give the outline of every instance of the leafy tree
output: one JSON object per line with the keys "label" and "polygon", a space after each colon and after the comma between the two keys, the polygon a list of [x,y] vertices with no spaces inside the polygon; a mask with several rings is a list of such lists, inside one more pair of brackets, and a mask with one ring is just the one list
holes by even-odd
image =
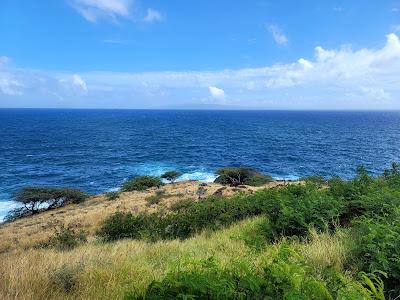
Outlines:
{"label": "leafy tree", "polygon": [[171,182],[172,183],[179,177],[183,174],[182,173],[178,171],[168,171],[166,172],[160,177],[167,180]]}
{"label": "leafy tree", "polygon": [[39,187],[25,187],[15,194],[13,200],[23,205],[22,207],[15,209],[7,216],[7,220],[13,220],[22,217],[38,213],[43,210],[51,209],[65,205],[69,203],[79,203],[85,200],[89,195],[77,189],[65,188]]}
{"label": "leafy tree", "polygon": [[248,167],[225,167],[220,169],[216,172],[218,176],[215,181],[217,183],[234,186],[245,184],[256,186],[259,186],[272,181],[272,176],[267,176],[262,174],[256,170]]}
{"label": "leafy tree", "polygon": [[160,178],[159,177],[149,176],[138,176],[128,181],[123,184],[122,189],[123,192],[136,191],[142,191],[152,187],[158,187],[162,186],[162,183]]}

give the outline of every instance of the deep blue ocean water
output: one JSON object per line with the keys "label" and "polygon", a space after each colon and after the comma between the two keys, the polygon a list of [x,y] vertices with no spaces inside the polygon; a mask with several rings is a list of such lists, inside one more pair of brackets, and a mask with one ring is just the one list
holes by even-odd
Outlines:
{"label": "deep blue ocean water", "polygon": [[158,175],[167,170],[176,169],[184,173],[183,179],[213,180],[215,169],[229,165],[245,165],[254,167],[275,177],[292,179],[315,174],[326,176],[338,175],[347,178],[354,176],[357,165],[363,164],[374,174],[380,173],[394,161],[400,161],[400,112],[315,112],[273,111],[202,111],[106,110],[0,109],[0,218],[15,205],[10,200],[11,194],[23,186],[36,185],[77,187],[91,193],[99,193],[117,188],[128,178],[143,174]]}

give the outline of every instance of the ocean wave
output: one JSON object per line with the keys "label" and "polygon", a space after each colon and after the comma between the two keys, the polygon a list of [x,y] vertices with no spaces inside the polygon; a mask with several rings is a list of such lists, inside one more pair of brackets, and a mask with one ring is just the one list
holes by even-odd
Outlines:
{"label": "ocean wave", "polygon": [[0,201],[0,223],[4,221],[4,219],[10,211],[18,207],[19,207],[18,203],[15,203],[17,202],[6,200],[8,201]]}
{"label": "ocean wave", "polygon": [[212,182],[218,177],[214,174],[216,173],[204,172],[194,172],[192,173],[185,173],[181,176],[179,177],[177,181],[191,180],[195,180],[205,182]]}
{"label": "ocean wave", "polygon": [[168,171],[175,170],[179,171],[183,174],[176,181],[192,180],[196,180],[204,182],[210,182],[214,181],[217,176],[215,175],[214,171],[200,166],[186,166],[184,167],[177,164],[170,163],[156,162],[152,162],[150,163],[146,163],[140,164],[133,166],[129,166],[128,169],[132,176],[140,176],[144,175],[155,176],[160,176]]}

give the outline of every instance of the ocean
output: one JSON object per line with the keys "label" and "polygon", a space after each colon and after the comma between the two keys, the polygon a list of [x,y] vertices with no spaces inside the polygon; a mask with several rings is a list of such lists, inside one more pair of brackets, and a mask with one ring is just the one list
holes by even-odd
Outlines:
{"label": "ocean", "polygon": [[93,194],[117,189],[126,179],[139,175],[160,175],[167,170],[178,170],[184,173],[181,179],[191,179],[211,181],[215,178],[214,171],[220,167],[231,165],[244,165],[256,168],[276,178],[294,179],[310,175],[353,177],[357,166],[363,163],[373,175],[379,174],[394,161],[400,161],[400,112],[332,112],[310,111],[225,111],[165,110],[72,110],[44,109],[0,109],[0,219],[16,205],[11,200],[13,193],[22,187],[39,185],[76,187]]}

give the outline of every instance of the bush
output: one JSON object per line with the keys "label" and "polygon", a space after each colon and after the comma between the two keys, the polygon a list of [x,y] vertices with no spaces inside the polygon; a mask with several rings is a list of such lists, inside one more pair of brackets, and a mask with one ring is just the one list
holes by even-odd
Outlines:
{"label": "bush", "polygon": [[86,242],[86,233],[78,228],[80,227],[80,224],[70,224],[66,226],[62,224],[54,228],[54,234],[49,240],[48,245],[54,247],[59,250],[71,250],[77,246],[81,243]]}
{"label": "bush", "polygon": [[109,192],[105,193],[105,196],[108,201],[113,201],[119,198],[120,194],[119,196],[119,192],[112,191],[114,192]]}
{"label": "bush", "polygon": [[354,231],[357,243],[354,256],[356,257],[360,268],[366,272],[370,272],[381,271],[387,273],[387,278],[381,276],[387,286],[387,290],[394,290],[392,294],[396,296],[400,294],[400,208],[397,208],[392,216],[388,218],[376,218],[364,217],[354,222],[355,226]]}
{"label": "bush", "polygon": [[26,216],[35,214],[43,210],[47,210],[59,207],[71,203],[80,203],[90,196],[89,195],[77,189],[65,188],[37,187],[27,187],[22,189],[14,195],[13,200],[23,205],[24,206],[12,211],[6,218],[9,221]]}
{"label": "bush", "polygon": [[125,238],[143,238],[146,234],[146,232],[151,232],[151,228],[157,228],[156,222],[158,221],[154,214],[140,214],[135,216],[130,213],[118,212],[106,219],[104,223],[98,232],[98,235],[102,237],[107,241],[112,241]]}
{"label": "bush", "polygon": [[246,167],[226,167],[220,169],[216,172],[218,176],[214,182],[219,184],[235,186],[242,185],[244,184],[257,186],[262,185],[271,181],[273,177],[264,175],[254,169]]}
{"label": "bush", "polygon": [[145,199],[147,203],[147,206],[155,205],[160,203],[162,199],[162,197],[155,195],[151,196],[150,196]]}
{"label": "bush", "polygon": [[182,200],[178,200],[178,201],[171,204],[170,209],[175,212],[176,211],[178,211],[189,208],[192,204],[194,201],[191,199],[180,199]]}
{"label": "bush", "polygon": [[65,265],[61,267],[56,269],[50,273],[50,282],[55,288],[59,289],[65,293],[69,293],[73,292],[76,288],[78,281],[78,274],[77,276],[78,271],[77,268],[75,268]]}
{"label": "bush", "polygon": [[138,176],[128,181],[123,184],[122,189],[123,192],[136,191],[143,191],[149,188],[154,187],[158,187],[162,186],[162,183],[159,177],[149,176]]}
{"label": "bush", "polygon": [[261,186],[273,181],[273,179],[271,176],[267,175],[259,174],[255,174],[255,175],[246,180],[245,183],[246,185],[255,186]]}
{"label": "bush", "polygon": [[327,181],[324,177],[315,175],[317,176],[312,176],[304,177],[300,178],[301,181],[305,181],[306,183],[310,183],[315,184],[319,186],[322,186],[326,184],[327,182]]}
{"label": "bush", "polygon": [[160,177],[167,180],[171,182],[174,182],[178,177],[182,176],[182,173],[177,171],[170,171],[166,172]]}
{"label": "bush", "polygon": [[298,185],[290,185],[280,189],[276,200],[270,203],[268,211],[269,220],[266,229],[270,237],[274,239],[278,239],[283,236],[306,236],[311,228],[315,228],[318,231],[324,231],[332,229],[338,222],[343,206],[342,202],[329,195],[326,191],[321,191],[314,185],[308,185],[304,186]]}

